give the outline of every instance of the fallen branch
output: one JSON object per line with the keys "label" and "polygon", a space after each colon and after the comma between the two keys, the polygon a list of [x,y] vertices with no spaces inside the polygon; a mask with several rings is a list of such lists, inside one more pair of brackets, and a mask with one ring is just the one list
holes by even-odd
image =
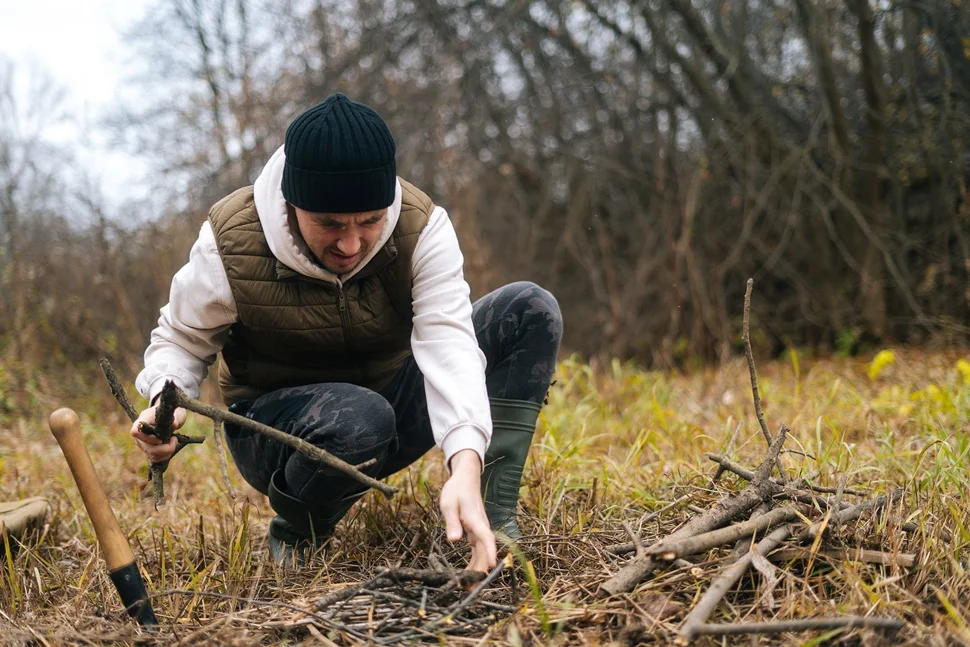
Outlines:
{"label": "fallen branch", "polygon": [[772,444],[773,440],[766,423],[761,404],[757,375],[750,338],[750,315],[751,297],[753,289],[753,279],[749,277],[747,281],[743,309],[743,340],[751,385],[755,412],[764,437],[769,446]]}
{"label": "fallen branch", "polygon": [[[725,565],[729,565],[735,562],[749,552],[754,538],[753,536],[746,536],[737,540],[731,554],[728,559]],[[749,522],[767,513],[772,509],[770,502],[764,502],[753,511],[749,519]]]}
{"label": "fallen branch", "polygon": [[814,619],[750,623],[726,624],[705,624],[696,626],[694,635],[730,635],[753,634],[793,633],[808,631],[819,631],[839,629],[868,628],[894,632],[903,628],[905,623],[898,620],[886,618],[854,616],[842,618],[818,618]]}
{"label": "fallen branch", "polygon": [[905,488],[899,488],[887,494],[882,495],[834,513],[829,518],[818,521],[801,531],[796,539],[800,543],[807,543],[816,539],[820,533],[830,528],[839,526],[849,521],[854,520],[870,509],[875,510],[880,508],[901,498],[905,492]]}
{"label": "fallen branch", "polygon": [[[746,468],[726,457],[715,453],[707,452],[705,454],[710,460],[719,464],[719,469],[722,468],[737,475],[746,480],[750,481],[754,479],[756,475],[752,470]],[[812,492],[834,494],[838,492],[838,488],[819,486],[813,484],[804,479],[797,480],[788,484],[792,488],[804,487]],[[846,488],[842,493],[857,496],[865,496],[867,493],[857,490]],[[780,479],[772,479],[774,483],[783,484]]]}
{"label": "fallen branch", "polygon": [[727,543],[736,541],[777,525],[798,518],[798,514],[793,510],[786,508],[777,508],[747,521],[679,540],[663,539],[645,550],[646,553],[664,561],[671,561],[675,559],[704,552]]}
{"label": "fallen branch", "polygon": [[898,566],[902,568],[912,568],[916,563],[916,555],[905,553],[895,553],[857,548],[850,548],[842,550],[826,550],[813,553],[806,547],[797,546],[778,549],[767,556],[768,561],[779,562],[784,562],[801,559],[807,559],[813,556],[820,556],[835,562],[855,562],[875,564],[890,566]]}
{"label": "fallen branch", "polygon": [[331,467],[364,484],[379,491],[390,499],[398,489],[365,474],[355,467],[324,450],[304,440],[264,424],[234,413],[214,407],[196,399],[187,397],[183,392],[177,390],[177,403],[180,407],[222,423],[230,423],[267,436],[280,443],[288,446],[319,462]]}
{"label": "fallen branch", "polygon": [[[640,524],[642,525],[654,520],[664,513],[672,509],[690,501],[690,495],[684,495],[660,509],[650,513],[641,519]],[[623,555],[636,551],[636,546],[634,542],[612,545],[605,548],[606,551],[616,555]]]}
{"label": "fallen branch", "polygon": [[[178,441],[172,457],[189,444],[200,444],[204,442],[204,437],[198,436],[188,436],[178,433],[172,434],[172,425],[174,418],[174,408],[171,404],[171,392],[166,396],[163,389],[163,396],[160,401],[155,426],[140,422],[139,429],[143,433],[157,437],[164,443],[169,442],[173,434]],[[128,398],[107,358],[102,358],[99,363],[107,381],[112,394],[122,407],[131,422],[136,422],[138,415]],[[153,501],[156,511],[160,502],[164,497],[164,488],[163,475],[169,464],[169,460],[157,462],[149,462],[148,476],[152,483],[153,493]]]}
{"label": "fallen branch", "polygon": [[749,568],[755,555],[765,556],[777,547],[792,534],[792,525],[785,525],[780,527],[759,542],[755,548],[744,555],[717,577],[684,621],[679,632],[683,641],[690,641],[698,632],[698,628],[705,625],[706,621],[725,595]]}
{"label": "fallen branch", "polygon": [[[756,478],[736,495],[723,498],[703,514],[691,519],[679,529],[666,538],[666,541],[678,540],[698,535],[717,529],[771,497],[780,487],[766,477],[776,462],[787,435],[787,427],[782,426],[769,449],[763,462],[756,472],[764,478]],[[662,560],[655,559],[649,552],[659,542],[655,542],[642,556],[635,558],[616,574],[600,585],[596,595],[603,597],[632,591],[643,579],[659,566],[663,564]]]}
{"label": "fallen branch", "polygon": [[[396,488],[375,479],[361,472],[361,468],[373,465],[373,461],[368,461],[359,466],[351,465],[324,450],[301,439],[261,423],[188,397],[170,381],[167,381],[160,398],[156,422],[164,423],[170,411],[174,417],[174,409],[179,407],[207,417],[218,423],[231,423],[241,427],[267,436],[351,477],[360,482],[379,491],[389,498],[397,492]],[[99,361],[113,393],[133,422],[137,415],[127,398],[112,368],[105,358]],[[204,438],[174,434],[180,440],[173,456],[186,444],[202,443]],[[159,434],[159,430],[142,423],[142,431],[159,437],[164,441],[168,441]],[[165,466],[160,469],[163,473],[168,461],[164,461]]]}

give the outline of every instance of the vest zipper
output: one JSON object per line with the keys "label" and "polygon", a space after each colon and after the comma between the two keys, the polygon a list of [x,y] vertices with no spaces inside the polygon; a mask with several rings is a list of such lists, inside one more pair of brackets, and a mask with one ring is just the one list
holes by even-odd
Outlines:
{"label": "vest zipper", "polygon": [[336,283],[337,287],[338,304],[343,332],[345,351],[349,353],[351,348],[351,326],[350,317],[347,306],[346,297],[343,287],[343,283],[338,279]]}

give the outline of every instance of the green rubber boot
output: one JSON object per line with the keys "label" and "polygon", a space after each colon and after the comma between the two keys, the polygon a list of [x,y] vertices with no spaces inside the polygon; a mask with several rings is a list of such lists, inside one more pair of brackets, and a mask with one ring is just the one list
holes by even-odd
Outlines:
{"label": "green rubber boot", "polygon": [[517,542],[524,537],[516,522],[516,511],[523,468],[528,454],[541,406],[535,403],[518,400],[490,398],[493,431],[491,441],[485,455],[486,464],[482,476],[482,494],[487,515],[493,531],[501,531]]}
{"label": "green rubber boot", "polygon": [[268,492],[270,505],[278,514],[269,524],[268,538],[270,554],[275,562],[287,567],[297,567],[306,565],[312,556],[332,536],[337,524],[366,492],[355,493],[331,503],[310,505],[292,496],[286,490],[284,474],[282,470],[278,470],[272,475]]}

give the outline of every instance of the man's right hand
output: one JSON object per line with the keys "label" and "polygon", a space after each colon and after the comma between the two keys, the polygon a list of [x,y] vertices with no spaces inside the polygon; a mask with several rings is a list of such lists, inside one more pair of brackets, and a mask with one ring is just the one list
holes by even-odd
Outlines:
{"label": "man's right hand", "polygon": [[[170,458],[175,450],[178,440],[173,436],[168,443],[164,444],[156,437],[142,433],[139,428],[141,423],[146,423],[154,426],[157,406],[154,405],[142,411],[137,419],[133,422],[130,433],[135,439],[140,449],[145,452],[151,462],[161,462]],[[173,431],[177,430],[184,424],[186,417],[186,411],[182,408],[176,408],[174,414]]]}

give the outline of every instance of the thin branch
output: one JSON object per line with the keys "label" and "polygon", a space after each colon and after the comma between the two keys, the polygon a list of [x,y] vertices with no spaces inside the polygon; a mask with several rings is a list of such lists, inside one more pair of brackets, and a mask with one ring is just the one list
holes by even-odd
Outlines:
{"label": "thin branch", "polygon": [[792,534],[792,525],[784,525],[774,531],[766,537],[751,551],[746,554],[724,571],[710,586],[697,604],[684,621],[679,632],[680,636],[689,641],[697,634],[699,627],[703,626],[725,595],[743,575],[751,565],[754,555],[766,556]]}
{"label": "thin branch", "polygon": [[[641,526],[657,518],[664,513],[674,508],[689,502],[691,499],[690,495],[684,495],[660,509],[650,513],[643,517],[639,523]],[[606,551],[616,555],[623,555],[635,551],[636,547],[632,542],[630,543],[618,544],[605,547]]]}
{"label": "thin branch", "polygon": [[905,488],[899,488],[889,493],[833,513],[828,521],[823,520],[814,523],[800,532],[797,538],[799,543],[805,543],[813,541],[822,532],[826,530],[856,519],[869,510],[877,510],[886,505],[902,498],[905,493]]}
{"label": "thin branch", "polygon": [[[743,427],[743,421],[739,421],[734,432],[730,438],[727,445],[724,450],[724,455],[729,456],[732,452],[737,439]],[[712,477],[712,484],[716,484],[726,470],[725,466],[719,465],[715,473]]]}
{"label": "thin branch", "polygon": [[[708,452],[705,455],[711,460],[722,466],[725,470],[733,473],[748,481],[753,481],[756,477],[755,472],[740,465],[725,456]],[[799,479],[801,480],[790,483],[789,486],[796,487],[800,484],[813,492],[833,494],[837,492],[838,488],[819,486],[814,485],[805,479]],[[845,488],[842,493],[856,496],[864,496],[868,493],[858,490]],[[782,485],[777,479],[772,480],[780,485]]]}
{"label": "thin branch", "polygon": [[109,362],[106,358],[99,359],[99,364],[108,382],[112,394],[122,407],[132,423],[137,419],[138,415],[128,398]]}
{"label": "thin branch", "polygon": [[901,630],[906,625],[903,621],[887,618],[853,616],[844,618],[823,618],[755,623],[721,624],[701,624],[693,628],[693,635],[728,635],[753,634],[794,633],[808,631],[820,631],[838,629],[867,628],[893,632]]}
{"label": "thin branch", "polygon": [[[162,397],[157,412],[156,425],[151,425],[147,423],[140,423],[139,430],[143,433],[157,437],[164,442],[168,442],[173,434],[171,429],[174,418],[174,407],[172,403],[173,391],[163,389]],[[122,407],[131,422],[135,422],[139,416],[131,404],[115,372],[106,358],[101,358],[99,364],[107,381],[112,394]],[[164,488],[163,475],[169,464],[171,457],[167,460],[158,462],[149,462],[148,476],[152,483],[153,495],[153,503],[156,511],[160,502],[164,497]],[[178,433],[174,433],[178,441],[172,457],[186,446],[190,444],[200,444],[204,442],[204,437],[194,436],[188,436]]]}
{"label": "thin branch", "polygon": [[[842,550],[833,550],[817,551],[814,555],[821,556],[832,562],[856,562],[911,568],[916,565],[916,555],[907,553],[896,553],[858,548],[849,548]],[[792,560],[806,559],[814,554],[806,547],[794,546],[773,551],[767,558],[771,561],[787,562]]]}
{"label": "thin branch", "polygon": [[379,491],[389,498],[397,492],[396,488],[375,479],[361,472],[353,466],[320,448],[304,440],[281,431],[269,426],[231,412],[217,408],[187,396],[179,390],[177,404],[185,409],[223,423],[230,423],[267,436],[280,443],[288,446],[362,483]]}
{"label": "thin branch", "polygon": [[793,510],[785,508],[777,508],[767,513],[743,522],[684,539],[672,541],[668,540],[663,540],[650,547],[645,553],[666,561],[671,561],[677,558],[701,553],[724,544],[750,536],[779,524],[798,518],[798,514]]}
{"label": "thin branch", "polygon": [[750,315],[751,297],[753,289],[753,279],[749,278],[746,285],[743,310],[743,339],[751,384],[755,411],[764,437],[769,446],[772,444],[772,437],[768,429],[762,409],[757,375],[750,338]]}

